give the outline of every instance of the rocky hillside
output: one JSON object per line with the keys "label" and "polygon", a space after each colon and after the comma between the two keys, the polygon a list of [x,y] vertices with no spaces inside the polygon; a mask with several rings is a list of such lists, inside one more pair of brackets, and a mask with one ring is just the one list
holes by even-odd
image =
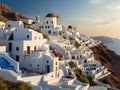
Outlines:
{"label": "rocky hillside", "polygon": [[15,20],[13,21],[22,20],[26,20],[29,19],[24,16],[18,13],[13,12],[11,8],[4,4],[0,3],[0,21],[6,22],[8,20]]}
{"label": "rocky hillside", "polygon": [[10,9],[7,5],[0,3],[0,12],[4,12],[8,13],[12,12],[11,7]]}
{"label": "rocky hillside", "polygon": [[104,44],[101,44],[93,48],[92,49],[93,53],[94,53],[96,60],[100,61],[102,65],[103,65],[108,68],[108,69],[111,73],[111,75],[110,75],[106,77],[105,77],[108,81],[111,86],[115,88],[119,88],[120,90],[120,56],[119,56],[114,52],[108,49]]}

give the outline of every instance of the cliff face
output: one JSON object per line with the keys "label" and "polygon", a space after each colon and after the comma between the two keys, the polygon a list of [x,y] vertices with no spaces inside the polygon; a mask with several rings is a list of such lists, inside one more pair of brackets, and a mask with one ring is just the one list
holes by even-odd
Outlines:
{"label": "cliff face", "polygon": [[120,56],[118,55],[114,52],[108,49],[104,44],[101,44],[93,48],[92,49],[93,52],[96,60],[100,61],[102,65],[108,68],[108,69],[111,73],[111,75],[110,75],[106,77],[105,77],[108,81],[111,86],[115,88],[119,88],[120,90]]}
{"label": "cliff face", "polygon": [[12,12],[11,7],[10,9],[7,5],[0,3],[0,12],[4,12],[8,13]]}
{"label": "cliff face", "polygon": [[6,22],[7,20],[11,20],[15,21],[20,20],[25,20],[29,19],[24,16],[18,13],[13,12],[12,9],[7,6],[7,5],[0,3],[0,14],[1,12],[0,19],[1,21]]}
{"label": "cliff face", "polygon": [[1,15],[9,20],[17,21],[20,20],[26,20],[28,19],[24,16],[18,13],[10,12],[12,13],[2,13]]}

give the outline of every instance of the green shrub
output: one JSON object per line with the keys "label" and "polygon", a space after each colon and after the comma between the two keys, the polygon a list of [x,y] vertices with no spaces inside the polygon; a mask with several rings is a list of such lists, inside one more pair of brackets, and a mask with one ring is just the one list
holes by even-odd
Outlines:
{"label": "green shrub", "polygon": [[82,76],[81,76],[77,79],[80,81],[84,83],[88,83],[89,85],[89,80],[86,78]]}
{"label": "green shrub", "polygon": [[79,48],[80,44],[79,43],[75,41],[74,46],[77,48]]}
{"label": "green shrub", "polygon": [[46,34],[42,33],[44,39],[46,39],[50,40],[49,36]]}
{"label": "green shrub", "polygon": [[74,70],[74,71],[76,74],[78,80],[84,83],[87,83],[91,85],[89,86],[94,86],[98,85],[94,80],[93,82],[93,78],[90,76],[83,75],[81,70]]}
{"label": "green shrub", "polygon": [[44,39],[46,39],[50,40],[49,36],[41,31],[41,29],[39,29],[28,27],[31,29],[32,29],[37,32],[42,34]]}
{"label": "green shrub", "polygon": [[63,36],[64,39],[66,39],[66,36]]}
{"label": "green shrub", "polygon": [[98,85],[93,79],[91,76],[87,76],[88,81],[89,79],[90,85],[90,86],[94,86]]}
{"label": "green shrub", "polygon": [[105,78],[103,78],[101,79],[102,83],[109,84],[108,80]]}
{"label": "green shrub", "polygon": [[32,90],[32,87],[23,82],[17,82],[17,83],[5,80],[1,78],[0,79],[0,90]]}

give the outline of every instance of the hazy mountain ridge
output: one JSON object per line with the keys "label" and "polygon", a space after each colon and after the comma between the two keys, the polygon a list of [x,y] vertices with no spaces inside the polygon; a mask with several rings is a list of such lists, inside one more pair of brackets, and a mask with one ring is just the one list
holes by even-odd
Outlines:
{"label": "hazy mountain ridge", "polygon": [[93,37],[94,39],[102,41],[110,50],[115,51],[119,56],[120,54],[120,39],[113,38],[109,37],[101,36],[97,36],[99,37]]}
{"label": "hazy mountain ridge", "polygon": [[114,38],[103,36],[95,36],[97,37],[92,37],[93,39],[102,41],[104,43],[111,43],[120,42],[120,39]]}

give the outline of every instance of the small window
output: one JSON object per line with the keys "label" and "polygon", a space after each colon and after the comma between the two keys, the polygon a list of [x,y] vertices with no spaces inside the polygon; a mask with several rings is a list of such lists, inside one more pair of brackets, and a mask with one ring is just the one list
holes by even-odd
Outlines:
{"label": "small window", "polygon": [[34,46],[34,53],[36,50],[36,46]]}
{"label": "small window", "polygon": [[49,63],[48,59],[47,62],[48,63]]}
{"label": "small window", "polygon": [[51,31],[49,29],[48,34],[51,34]]}
{"label": "small window", "polygon": [[56,32],[53,33],[56,34]]}
{"label": "small window", "polygon": [[30,64],[30,67],[32,67],[32,64]]}
{"label": "small window", "polygon": [[9,51],[12,51],[12,43],[9,43]]}
{"label": "small window", "polygon": [[44,26],[41,27],[44,28]]}
{"label": "small window", "polygon": [[68,52],[65,54],[68,55]]}
{"label": "small window", "polygon": [[29,38],[29,35],[27,35],[27,38]]}
{"label": "small window", "polygon": [[41,28],[41,26],[38,27]]}
{"label": "small window", "polygon": [[39,64],[36,66],[39,67]]}
{"label": "small window", "polygon": [[57,71],[57,66],[56,69]]}
{"label": "small window", "polygon": [[19,51],[19,47],[16,47],[16,51]]}
{"label": "small window", "polygon": [[46,23],[48,24],[48,20]]}
{"label": "small window", "polygon": [[7,26],[10,27],[10,24]]}
{"label": "small window", "polygon": [[50,76],[53,77],[53,75]]}
{"label": "small window", "polygon": [[44,27],[47,28],[47,26]]}
{"label": "small window", "polygon": [[48,28],[50,28],[49,25]]}
{"label": "small window", "polygon": [[75,56],[72,56],[72,59],[75,59]]}
{"label": "small window", "polygon": [[57,66],[57,61],[56,64]]}
{"label": "small window", "polygon": [[16,55],[16,61],[19,62],[19,55]]}

